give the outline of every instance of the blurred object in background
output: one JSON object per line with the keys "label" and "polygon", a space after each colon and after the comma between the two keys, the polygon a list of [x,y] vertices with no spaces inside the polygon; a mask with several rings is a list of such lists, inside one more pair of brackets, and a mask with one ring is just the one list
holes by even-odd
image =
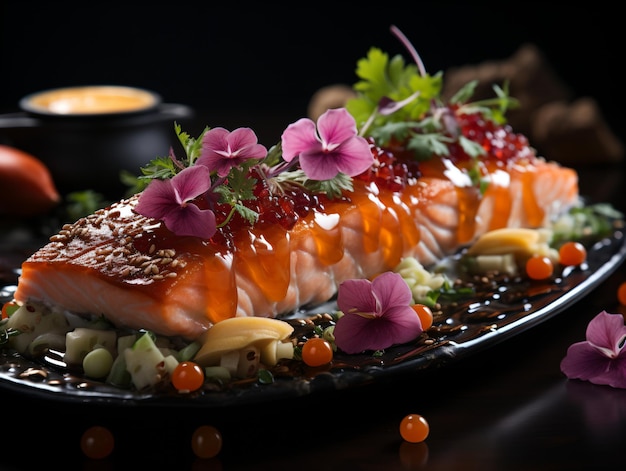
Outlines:
{"label": "blurred object in background", "polygon": [[60,203],[61,199],[49,170],[44,163],[34,156],[14,147],[0,145],[0,216],[10,216],[25,217],[38,216],[48,212]]}
{"label": "blurred object in background", "polygon": [[539,154],[567,165],[618,162],[624,159],[624,146],[618,137],[612,132],[594,98],[588,97],[576,98],[565,80],[557,75],[537,46],[525,43],[510,58],[500,61],[488,60],[478,64],[449,68],[444,75],[444,87],[442,95],[448,99],[470,80],[479,80],[472,100],[477,100],[494,97],[492,85],[502,85],[507,79],[510,85],[509,94],[519,100],[520,106],[507,112],[507,119],[514,131],[526,135]]}
{"label": "blurred object in background", "polygon": [[[494,84],[502,87],[505,82],[509,81],[509,95],[519,100],[519,107],[507,110],[506,117],[514,132],[525,135],[529,140],[531,146],[547,159],[557,161],[565,165],[572,165],[622,162],[624,158],[624,144],[611,129],[595,99],[591,97],[576,98],[567,83],[557,75],[540,50],[534,44],[523,44],[511,58],[500,61],[490,60],[474,65],[451,67],[443,73],[442,99],[446,102],[465,85],[474,80],[478,81],[471,101],[494,98]],[[341,107],[356,94],[352,88],[343,84],[333,84],[321,88],[313,94],[308,106],[308,116],[314,120],[327,109]]]}
{"label": "blurred object in background", "polygon": [[459,89],[472,80],[478,81],[472,100],[473,101],[494,97],[493,84],[501,86],[505,81],[509,80],[509,94],[518,100],[521,106],[507,110],[507,121],[516,131],[529,136],[531,129],[531,123],[533,112],[545,104],[556,101],[569,101],[573,94],[571,88],[556,73],[554,69],[546,60],[542,52],[534,44],[524,44],[509,58],[502,60],[489,59],[477,64],[469,64],[457,67],[451,67],[445,71],[442,95],[447,100],[456,93]]}
{"label": "blurred object in background", "polygon": [[127,171],[140,176],[140,168],[156,157],[168,156],[170,147],[176,144],[175,123],[180,124],[193,116],[193,110],[185,105],[162,102],[161,96],[154,92],[136,87],[108,86],[80,86],[60,88],[33,93],[19,100],[20,111],[0,115],[0,143],[16,147],[36,155],[47,165],[61,194],[92,189],[114,200],[123,197],[126,189],[121,180],[120,172]]}
{"label": "blurred object in background", "polygon": [[596,100],[590,97],[584,97],[571,102],[557,101],[545,104],[535,111],[531,121],[531,133],[534,147],[540,149],[545,157],[571,165],[600,163],[607,162],[619,162],[624,160],[624,148],[623,144],[610,128],[601,111]]}
{"label": "blurred object in background", "polygon": [[319,116],[329,109],[335,109],[344,106],[349,99],[356,97],[356,93],[351,86],[343,84],[333,84],[322,88],[313,94],[307,108],[307,116],[316,122]]}
{"label": "blurred object in background", "polygon": [[[48,1],[34,8],[27,2],[0,2],[0,62],[4,73],[0,77],[0,111],[14,112],[21,97],[35,90],[84,83],[123,83],[158,91],[167,102],[192,105],[197,116],[182,128],[192,136],[198,136],[206,126],[222,126],[231,130],[245,125],[254,129],[261,143],[269,147],[278,142],[285,126],[306,115],[311,96],[327,84],[354,84],[357,61],[372,47],[407,57],[406,50],[389,29],[394,24],[406,34],[421,56],[429,73],[448,71],[451,75],[468,64],[472,74],[482,69],[482,61],[492,60],[495,78],[501,78],[503,65],[516,76],[512,95],[522,101],[527,110],[538,110],[540,106],[561,101],[566,104],[578,97],[593,97],[611,129],[594,154],[594,163],[621,153],[621,142],[613,140],[613,131],[626,143],[621,106],[620,56],[621,16],[610,9],[549,3],[520,5],[513,14],[500,3],[490,5],[465,2],[419,2],[419,15],[408,15],[404,9],[381,4],[374,13],[356,19],[355,12],[364,8],[334,4],[328,9],[319,4],[295,21],[277,21],[285,7],[261,3],[245,7],[232,2],[202,3],[181,0],[174,5],[152,2],[147,16],[145,4],[108,4],[95,15],[91,4],[85,2],[68,5]],[[518,122],[514,112],[509,117],[517,132],[526,132],[543,155],[553,151],[542,139],[566,140],[566,127],[560,128],[550,119],[549,127],[535,137],[527,115],[520,114]],[[581,34],[581,25],[594,26],[603,34]],[[165,124],[170,133],[168,144],[178,145],[170,123]],[[572,145],[583,159],[589,160],[582,147]],[[595,120],[597,137],[602,135],[602,121]],[[187,12],[183,21],[175,21],[176,12]],[[558,159],[571,160],[576,156],[569,151]],[[31,41],[22,40],[26,30]]]}

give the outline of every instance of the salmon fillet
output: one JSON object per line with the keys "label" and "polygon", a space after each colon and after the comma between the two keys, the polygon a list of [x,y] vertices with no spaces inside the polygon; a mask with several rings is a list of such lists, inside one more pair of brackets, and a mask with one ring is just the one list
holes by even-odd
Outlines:
{"label": "salmon fillet", "polygon": [[425,266],[431,266],[489,230],[504,227],[539,227],[578,202],[578,177],[574,170],[535,157],[519,162],[485,164],[483,177],[490,182],[484,194],[471,183],[460,165],[451,167],[445,159],[438,158],[422,165],[423,176],[412,181],[401,191],[394,192],[355,178],[353,192],[325,204],[324,209],[311,212],[288,231],[278,225],[260,224],[242,229],[234,234],[232,246],[198,238],[175,236],[158,221],[132,212],[139,195],[123,200],[65,227],[44,246],[24,262],[15,297],[18,302],[34,301],[85,316],[103,316],[119,327],[151,330],[158,334],[197,339],[214,323],[235,316],[279,317],[305,306],[314,305],[332,299],[342,281],[355,278],[369,278],[393,268],[405,257],[414,257]]}

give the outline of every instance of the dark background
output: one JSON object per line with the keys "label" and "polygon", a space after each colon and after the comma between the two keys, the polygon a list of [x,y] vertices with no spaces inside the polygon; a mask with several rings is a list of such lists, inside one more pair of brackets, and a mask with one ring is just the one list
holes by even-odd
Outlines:
{"label": "dark background", "polygon": [[[212,126],[221,125],[220,115],[239,116],[238,124],[254,127],[267,116],[284,118],[284,125],[304,115],[310,97],[320,87],[335,83],[354,84],[356,62],[374,45],[392,54],[401,53],[410,60],[402,44],[388,31],[391,24],[398,26],[414,44],[431,74],[451,67],[510,57],[525,42],[535,43],[544,53],[557,73],[572,89],[575,96],[594,96],[613,129],[621,131],[624,100],[621,92],[622,32],[621,15],[611,8],[586,4],[582,7],[544,2],[438,2],[382,3],[377,6],[317,2],[287,3],[279,7],[261,1],[251,6],[235,3],[174,1],[161,4],[99,3],[4,1],[0,11],[0,110],[15,109],[21,96],[41,89],[78,84],[129,84],[158,91],[167,102],[183,103],[210,113]],[[282,128],[277,128],[275,137],[268,134],[267,138],[278,140]]]}
{"label": "dark background", "polygon": [[[388,28],[393,23],[412,40],[430,73],[462,65],[508,58],[525,42],[537,44],[559,76],[572,88],[574,97],[593,96],[615,132],[624,139],[623,48],[623,20],[622,13],[595,3],[578,7],[542,2],[381,2],[373,6],[286,2],[287,7],[252,6],[236,3],[173,1],[161,5],[106,2],[97,3],[0,1],[0,110],[16,110],[20,97],[35,91],[60,86],[103,83],[133,85],[157,90],[166,102],[183,103],[203,111],[212,126],[247,126],[266,129],[261,141],[268,146],[277,141],[284,126],[305,114],[310,97],[321,87],[335,83],[354,84],[356,62],[373,46],[410,58]],[[107,405],[32,401],[28,395],[1,393],[4,405],[22,415],[7,424],[6,445],[0,468],[21,469],[53,460],[71,466],[77,463],[84,469],[111,469],[139,462],[144,468],[200,469],[190,451],[188,440],[196,425],[216,424],[224,431],[225,447],[217,463],[203,463],[210,469],[242,469],[278,469],[290,466],[302,469],[410,469],[399,460],[398,419],[408,412],[423,412],[431,423],[429,469],[616,469],[624,463],[624,391],[566,382],[557,367],[570,343],[582,340],[588,320],[603,308],[613,312],[614,292],[626,276],[623,268],[596,293],[549,322],[456,367],[437,371],[424,383],[408,377],[391,384],[347,391],[318,401],[288,401],[268,407],[245,407],[236,417],[228,408],[217,414],[187,409],[165,411],[148,407],[113,412]],[[112,428],[118,445],[112,458],[100,464],[84,460],[78,448],[80,434],[87,426],[100,423]],[[604,172],[597,178],[585,173],[580,192],[615,203],[623,192],[623,174]],[[568,388],[579,385],[584,390],[574,395]]]}

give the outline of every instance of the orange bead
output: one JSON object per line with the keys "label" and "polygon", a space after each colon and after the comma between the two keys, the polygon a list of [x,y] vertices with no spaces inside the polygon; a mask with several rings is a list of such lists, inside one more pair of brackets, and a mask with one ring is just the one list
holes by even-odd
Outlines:
{"label": "orange bead", "polygon": [[212,458],[218,455],[221,450],[223,441],[221,433],[215,427],[206,425],[199,427],[193,432],[191,445],[194,453],[197,457],[204,459]]}
{"label": "orange bead", "polygon": [[526,272],[529,278],[536,280],[541,280],[546,279],[552,276],[554,270],[554,266],[552,262],[548,257],[539,255],[533,255],[526,263]]}
{"label": "orange bead", "polygon": [[567,266],[576,266],[582,264],[586,259],[587,255],[586,248],[579,242],[574,241],[570,241],[563,244],[559,249],[560,264]]}
{"label": "orange bead", "polygon": [[431,309],[427,306],[419,303],[412,306],[413,309],[417,314],[421,322],[422,328],[425,331],[429,329],[433,323],[433,314]]}
{"label": "orange bead", "polygon": [[302,347],[302,351],[301,353],[303,362],[309,366],[314,367],[322,366],[331,362],[333,358],[333,351],[329,342],[322,338],[318,337],[314,337],[307,340]]}
{"label": "orange bead", "polygon": [[112,452],[114,448],[114,439],[112,433],[107,428],[100,426],[93,426],[86,430],[82,435],[80,445],[85,456],[92,459],[102,459],[108,457]]}
{"label": "orange bead", "polygon": [[626,282],[622,282],[618,288],[617,294],[618,300],[621,305],[626,306]]}
{"label": "orange bead", "polygon": [[197,363],[190,361],[184,361],[177,365],[171,375],[171,381],[173,385],[178,391],[189,392],[195,391],[199,389],[203,386],[205,378],[203,369]]}
{"label": "orange bead", "polygon": [[418,414],[409,414],[402,419],[399,429],[402,437],[406,442],[416,443],[424,441],[429,434],[430,429],[428,423],[424,417]]}

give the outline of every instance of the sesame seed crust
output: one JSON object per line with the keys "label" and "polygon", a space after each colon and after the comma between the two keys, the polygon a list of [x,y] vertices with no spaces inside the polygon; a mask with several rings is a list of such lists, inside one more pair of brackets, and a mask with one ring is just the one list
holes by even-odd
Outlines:
{"label": "sesame seed crust", "polygon": [[167,246],[168,241],[174,243],[175,239],[159,221],[140,215],[133,210],[138,200],[138,194],[130,198],[122,200],[78,220],[72,224],[65,224],[58,233],[49,238],[49,243],[30,257],[27,262],[60,264],[65,263],[96,271],[102,276],[122,283],[145,284],[172,282],[186,266],[186,260],[174,246]]}

